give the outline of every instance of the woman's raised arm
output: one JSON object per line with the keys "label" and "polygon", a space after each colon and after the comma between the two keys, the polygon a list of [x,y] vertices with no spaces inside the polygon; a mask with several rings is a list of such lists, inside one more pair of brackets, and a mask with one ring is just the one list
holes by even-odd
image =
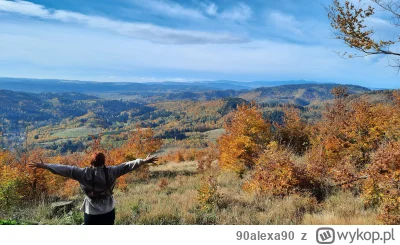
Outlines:
{"label": "woman's raised arm", "polygon": [[137,159],[132,161],[126,162],[116,166],[110,167],[115,169],[117,178],[134,170],[138,168],[142,165],[152,163],[154,163],[159,160],[157,156],[152,156],[148,155],[145,159]]}
{"label": "woman's raised arm", "polygon": [[85,173],[84,169],[73,166],[57,164],[51,164],[45,163],[41,161],[42,162],[33,162],[29,163],[29,167],[35,169],[39,168],[46,169],[55,174],[65,177],[80,181],[83,179]]}

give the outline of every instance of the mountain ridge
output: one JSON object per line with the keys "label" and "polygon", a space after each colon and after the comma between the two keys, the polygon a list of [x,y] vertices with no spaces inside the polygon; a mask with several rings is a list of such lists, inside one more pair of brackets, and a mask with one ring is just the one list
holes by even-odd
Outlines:
{"label": "mountain ridge", "polygon": [[44,92],[73,92],[90,94],[113,93],[134,93],[138,94],[143,93],[184,92],[192,92],[216,90],[233,90],[237,91],[244,90],[250,90],[262,87],[272,87],[286,85],[313,84],[328,84],[319,82],[304,80],[270,81],[257,81],[245,82],[229,80],[202,81],[184,82],[175,82],[171,81],[159,82],[149,82],[145,83],[141,82],[103,82],[87,81],[56,79],[45,79],[23,78],[14,78],[0,77],[0,89],[3,89],[15,91],[39,93]]}

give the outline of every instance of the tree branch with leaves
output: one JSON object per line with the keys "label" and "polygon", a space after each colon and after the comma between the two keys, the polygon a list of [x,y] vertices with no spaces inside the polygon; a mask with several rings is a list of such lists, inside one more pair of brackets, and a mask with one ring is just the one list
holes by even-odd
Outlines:
{"label": "tree branch with leaves", "polygon": [[[382,54],[391,57],[395,64],[389,64],[391,66],[400,68],[400,59],[395,57],[400,56],[400,53],[394,52],[390,50],[390,46],[400,41],[400,38],[395,39],[385,40],[374,37],[376,30],[366,25],[365,23],[367,19],[372,17],[375,13],[375,8],[370,5],[363,4],[362,0],[358,1],[361,3],[357,6],[350,1],[345,1],[343,5],[339,0],[334,0],[331,6],[326,7],[333,31],[334,38],[341,40],[349,47],[363,53],[361,54],[350,54],[347,52],[339,53],[340,56],[346,58],[351,58]],[[392,15],[392,19],[391,23],[395,26],[399,26],[400,20],[400,1],[386,0],[388,1],[378,0],[371,0],[375,3],[384,11]]]}

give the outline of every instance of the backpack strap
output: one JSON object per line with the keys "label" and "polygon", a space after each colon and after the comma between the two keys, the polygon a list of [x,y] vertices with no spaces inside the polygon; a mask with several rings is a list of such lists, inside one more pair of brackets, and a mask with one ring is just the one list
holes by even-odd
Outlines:
{"label": "backpack strap", "polygon": [[109,183],[109,178],[108,169],[105,165],[104,169],[105,177],[107,188],[108,188],[111,195],[113,194],[113,192]]}
{"label": "backpack strap", "polygon": [[95,189],[95,168],[92,168],[92,190],[91,191],[92,195],[94,195]]}

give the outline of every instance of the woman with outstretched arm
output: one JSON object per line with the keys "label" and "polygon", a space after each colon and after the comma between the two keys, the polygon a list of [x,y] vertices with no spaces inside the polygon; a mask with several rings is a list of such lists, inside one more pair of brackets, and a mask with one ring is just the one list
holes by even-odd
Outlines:
{"label": "woman with outstretched arm", "polygon": [[76,180],[80,183],[81,188],[85,194],[85,198],[81,209],[84,213],[84,225],[113,225],[115,220],[115,201],[113,195],[113,191],[117,178],[134,170],[147,163],[153,163],[158,160],[157,156],[152,156],[148,155],[145,159],[137,159],[133,161],[126,162],[119,165],[106,167],[105,164],[105,155],[102,153],[95,153],[91,162],[91,167],[81,168],[74,166],[55,164],[48,164],[41,162],[33,162],[28,165],[34,169],[39,168],[46,169],[55,174]]}

